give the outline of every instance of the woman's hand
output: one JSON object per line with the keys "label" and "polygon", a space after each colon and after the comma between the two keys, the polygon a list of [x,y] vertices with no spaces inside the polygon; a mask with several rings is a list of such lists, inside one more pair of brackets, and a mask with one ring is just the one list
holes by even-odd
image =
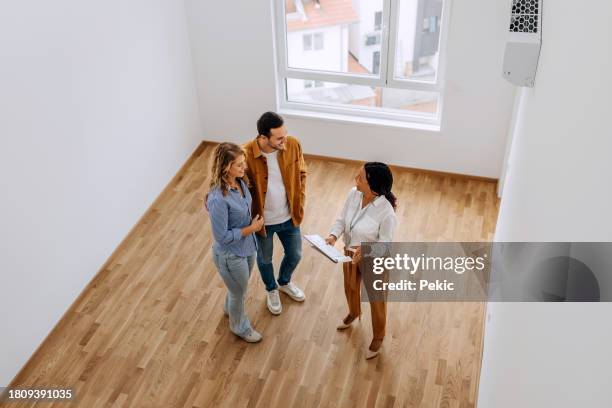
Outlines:
{"label": "woman's hand", "polygon": [[262,229],[262,228],[264,224],[264,219],[260,215],[256,215],[256,216],[252,218],[250,225],[241,229],[241,235],[244,237],[249,235]]}
{"label": "woman's hand", "polygon": [[325,243],[329,245],[334,246],[337,240],[337,237],[332,234],[331,234],[325,239]]}
{"label": "woman's hand", "polygon": [[356,247],[352,258],[352,264],[357,264],[361,261],[362,257],[361,250],[361,246],[357,246],[359,247]]}
{"label": "woman's hand", "polygon": [[264,219],[259,214],[254,217],[253,217],[252,221],[250,225],[253,230],[253,232],[257,232],[257,231],[261,230],[264,224]]}

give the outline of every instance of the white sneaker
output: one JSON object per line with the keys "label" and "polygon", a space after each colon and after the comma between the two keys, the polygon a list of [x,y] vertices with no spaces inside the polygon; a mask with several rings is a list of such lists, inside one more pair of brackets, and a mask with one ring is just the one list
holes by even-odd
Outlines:
{"label": "white sneaker", "polygon": [[279,291],[276,289],[267,292],[267,306],[269,310],[272,314],[277,315],[281,314],[282,310],[282,305],[280,300]]}
{"label": "white sneaker", "polygon": [[294,300],[299,302],[303,302],[305,299],[305,295],[303,291],[292,283],[293,282],[290,282],[286,285],[279,286],[279,290],[285,293]]}
{"label": "white sneaker", "polygon": [[256,330],[252,329],[247,335],[241,337],[243,340],[249,343],[256,343],[262,340],[262,335],[258,332]]}

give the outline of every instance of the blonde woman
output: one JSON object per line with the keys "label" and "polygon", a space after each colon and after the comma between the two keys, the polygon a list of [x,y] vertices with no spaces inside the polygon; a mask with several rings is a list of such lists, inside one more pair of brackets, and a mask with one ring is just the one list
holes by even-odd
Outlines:
{"label": "blonde woman", "polygon": [[256,256],[257,243],[254,234],[263,227],[264,221],[261,216],[251,217],[252,198],[248,188],[248,181],[245,175],[246,165],[244,152],[238,145],[231,143],[221,143],[215,150],[211,172],[212,178],[206,200],[214,237],[213,254],[215,265],[228,290],[225,301],[224,311],[229,315],[230,330],[248,343],[255,343],[261,341],[262,337],[252,326],[246,314],[244,302],[249,280]]}

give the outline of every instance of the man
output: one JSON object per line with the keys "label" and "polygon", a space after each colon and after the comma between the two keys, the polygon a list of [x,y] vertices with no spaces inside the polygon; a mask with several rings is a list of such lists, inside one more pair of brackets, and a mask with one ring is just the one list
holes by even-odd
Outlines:
{"label": "man", "polygon": [[[264,226],[256,235],[258,243],[257,256],[257,265],[267,291],[267,307],[272,314],[277,315],[282,312],[279,289],[295,301],[301,302],[305,300],[304,292],[291,282],[291,277],[301,258],[301,237],[300,226],[304,213],[306,167],[299,141],[288,135],[282,117],[273,112],[266,112],[259,119],[257,123],[258,136],[244,146],[247,163],[247,174],[251,182],[251,191],[253,198],[253,215],[261,215],[264,219]],[[277,234],[284,250],[284,256],[280,265],[278,280],[276,279],[272,262],[273,254],[273,234]]]}

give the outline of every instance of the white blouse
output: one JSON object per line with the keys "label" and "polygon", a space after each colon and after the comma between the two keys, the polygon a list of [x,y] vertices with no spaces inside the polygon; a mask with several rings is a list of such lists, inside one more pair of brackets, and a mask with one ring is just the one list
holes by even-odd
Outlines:
{"label": "white blouse", "polygon": [[362,242],[389,242],[393,241],[393,236],[397,223],[397,219],[392,206],[385,196],[378,196],[370,203],[362,209],[361,206],[363,194],[353,186],[349,193],[340,216],[336,220],[332,226],[330,233],[338,238],[343,235],[343,239],[346,246],[360,246]]}

